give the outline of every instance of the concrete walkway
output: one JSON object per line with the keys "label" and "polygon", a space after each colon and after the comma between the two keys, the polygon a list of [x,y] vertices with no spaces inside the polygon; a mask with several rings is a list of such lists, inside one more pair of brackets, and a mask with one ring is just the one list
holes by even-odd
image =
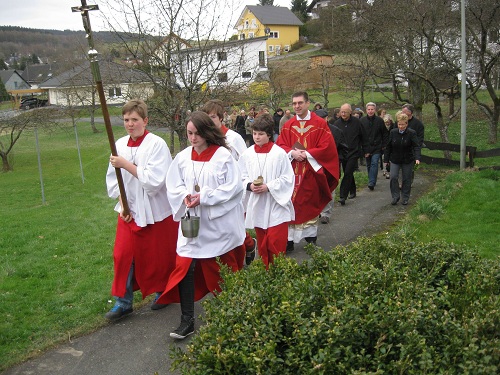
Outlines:
{"label": "concrete walkway", "polygon": [[[68,339],[66,343],[22,364],[7,370],[3,375],[97,375],[117,375],[171,374],[170,369],[169,347],[174,344],[184,349],[189,339],[179,342],[169,337],[169,333],[179,325],[180,305],[171,305],[162,310],[153,311],[147,306],[135,311],[129,316],[113,324],[109,324],[94,333],[81,337]],[[373,192],[366,187],[358,188],[357,198],[347,200],[346,206],[341,206],[336,202],[330,224],[320,224],[317,244],[327,250],[339,244],[346,244],[361,236],[369,236],[387,229],[396,221],[402,217],[415,201],[431,187],[431,179],[421,173],[417,173],[412,190],[412,194],[409,206],[390,206],[389,182],[380,173],[377,186]],[[299,261],[308,258],[303,249],[305,242],[295,246],[295,251],[289,255]],[[196,303],[196,316],[203,313],[200,303]],[[202,323],[197,319],[196,328]]]}

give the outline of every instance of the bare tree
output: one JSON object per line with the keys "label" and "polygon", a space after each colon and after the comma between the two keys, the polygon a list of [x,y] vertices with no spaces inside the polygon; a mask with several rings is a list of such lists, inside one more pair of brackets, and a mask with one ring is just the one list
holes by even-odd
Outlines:
{"label": "bare tree", "polygon": [[[474,0],[469,2],[466,9],[468,49],[468,61],[472,60],[474,65],[478,71],[478,75],[474,77],[468,77],[468,85],[470,89],[470,97],[477,106],[482,110],[489,120],[489,126],[488,143],[496,143],[498,139],[498,125],[500,114],[500,95],[497,93],[500,85],[500,36],[499,32],[500,16],[500,2],[493,0]],[[489,96],[492,101],[492,105],[483,100],[477,93],[484,85]]]}
{"label": "bare tree", "polygon": [[[124,0],[107,0],[111,11],[106,13],[116,17],[107,19],[108,25],[120,35],[128,35],[127,39],[122,38],[122,44],[129,55],[138,61],[142,61],[142,68],[150,77],[155,86],[155,97],[148,102],[152,117],[177,133],[181,147],[185,147],[187,143],[184,124],[186,113],[197,109],[208,99],[215,96],[226,102],[232,102],[234,97],[244,89],[249,80],[259,73],[258,67],[246,71],[245,63],[248,59],[245,49],[225,41],[227,33],[233,27],[228,22],[233,11],[233,2],[224,0],[171,0],[167,1],[151,0],[140,2]],[[232,58],[237,57],[235,61],[228,59],[230,49]],[[247,80],[241,80],[241,76],[248,76]]]}
{"label": "bare tree", "polygon": [[14,116],[4,117],[0,117],[0,157],[2,161],[2,172],[13,171],[12,153],[16,144],[25,130],[31,130],[37,127],[52,127],[56,124],[55,119],[58,115],[57,110],[49,108],[39,108],[27,111],[19,112]]}

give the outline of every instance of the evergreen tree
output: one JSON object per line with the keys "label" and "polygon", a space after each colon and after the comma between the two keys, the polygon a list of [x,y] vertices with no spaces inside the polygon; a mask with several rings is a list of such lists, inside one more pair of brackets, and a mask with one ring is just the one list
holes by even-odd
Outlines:
{"label": "evergreen tree", "polygon": [[292,0],[292,6],[291,10],[301,21],[305,23],[306,22],[308,18],[307,13],[307,6],[308,8],[307,0]]}
{"label": "evergreen tree", "polygon": [[[10,97],[7,91],[3,82],[3,81],[0,80],[0,102],[10,100]],[[2,61],[3,63],[3,60]]]}
{"label": "evergreen tree", "polygon": [[4,60],[5,59],[1,59],[0,57],[0,70],[8,70],[8,67]]}
{"label": "evergreen tree", "polygon": [[259,5],[264,6],[274,6],[274,0],[259,0]]}

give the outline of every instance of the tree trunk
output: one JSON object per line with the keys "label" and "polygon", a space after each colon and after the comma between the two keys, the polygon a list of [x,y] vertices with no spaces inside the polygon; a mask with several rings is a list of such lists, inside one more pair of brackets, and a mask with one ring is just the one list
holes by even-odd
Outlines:
{"label": "tree trunk", "polygon": [[[445,123],[441,108],[439,104],[439,98],[435,98],[435,101],[433,102],[435,109],[436,118],[438,126],[438,130],[440,135],[441,142],[445,143],[449,143],[448,130],[449,124]],[[449,151],[444,151],[444,158],[448,159],[452,159],[451,152]]]}
{"label": "tree trunk", "polygon": [[9,162],[8,158],[8,154],[7,154],[4,152],[0,152],[0,156],[2,160],[2,170],[3,172],[7,172],[13,170],[12,167]]}
{"label": "tree trunk", "polygon": [[175,130],[174,132],[173,128],[169,128],[170,138],[170,146],[169,146],[171,154],[173,155],[174,154],[175,144]]}
{"label": "tree trunk", "polygon": [[92,90],[92,103],[90,111],[90,122],[93,133],[99,133],[99,131],[95,125],[95,112],[96,108],[95,97],[95,92],[96,91]]}
{"label": "tree trunk", "polygon": [[494,107],[493,115],[490,119],[489,124],[489,129],[488,142],[489,144],[493,144],[497,143],[498,139],[498,125],[500,113],[500,108],[496,107]]}

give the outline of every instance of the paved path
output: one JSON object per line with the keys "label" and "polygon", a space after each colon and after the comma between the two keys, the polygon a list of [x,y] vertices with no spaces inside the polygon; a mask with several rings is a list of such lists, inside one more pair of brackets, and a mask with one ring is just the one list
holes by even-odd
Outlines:
{"label": "paved path", "polygon": [[[27,375],[116,375],[171,374],[170,367],[169,349],[170,345],[180,345],[183,349],[190,339],[179,343],[169,337],[169,332],[178,326],[180,311],[178,305],[172,305],[162,310],[152,311],[146,306],[114,324],[109,324],[95,332],[83,337],[74,338],[34,359],[7,370],[4,375],[22,374]],[[379,174],[378,184],[373,192],[364,187],[358,191],[356,199],[348,200],[345,206],[340,206],[336,202],[330,224],[320,224],[317,244],[325,249],[341,244],[346,244],[354,240],[359,236],[368,236],[386,229],[397,220],[402,217],[419,196],[426,192],[431,187],[431,178],[417,172],[414,183],[409,206],[390,206],[389,181]],[[295,246],[295,251],[289,255],[299,261],[307,258],[302,243]],[[196,316],[202,314],[201,303],[196,303]],[[197,320],[197,328],[201,322]]]}

